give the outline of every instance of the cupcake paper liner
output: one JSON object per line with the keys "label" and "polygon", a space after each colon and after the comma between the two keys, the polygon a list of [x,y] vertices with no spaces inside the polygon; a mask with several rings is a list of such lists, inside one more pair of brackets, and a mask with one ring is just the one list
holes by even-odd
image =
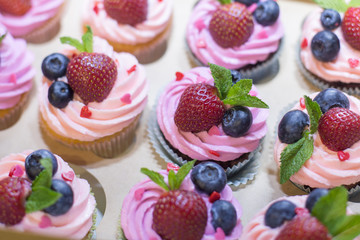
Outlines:
{"label": "cupcake paper liner", "polygon": [[25,93],[21,96],[20,100],[15,106],[10,109],[8,113],[7,113],[2,117],[0,117],[0,130],[3,130],[10,127],[17,122],[17,121],[20,117],[29,98],[29,93]]}

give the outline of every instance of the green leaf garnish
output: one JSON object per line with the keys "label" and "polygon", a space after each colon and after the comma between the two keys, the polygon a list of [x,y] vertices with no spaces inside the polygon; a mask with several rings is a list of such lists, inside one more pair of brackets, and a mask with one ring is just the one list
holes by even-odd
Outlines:
{"label": "green leaf garnish", "polygon": [[242,95],[241,97],[237,96],[231,96],[227,98],[223,101],[225,103],[223,104],[238,105],[250,107],[261,108],[269,108],[269,106],[257,97],[249,95]]}
{"label": "green leaf garnish", "polygon": [[318,123],[320,119],[322,114],[319,104],[316,102],[311,100],[308,96],[304,96],[306,109],[308,110],[308,112],[310,120],[310,133],[312,134],[316,132],[318,128]]}
{"label": "green leaf garnish", "polygon": [[32,184],[32,188],[34,188],[42,186],[48,188],[52,187],[51,186],[52,172],[52,162],[50,158],[46,158],[40,160],[41,165],[46,169],[42,171],[41,171],[38,177],[36,177]]}
{"label": "green leaf garnish", "polygon": [[209,63],[209,68],[210,66],[211,73],[214,79],[215,86],[217,87],[219,93],[219,97],[222,101],[226,97],[232,85],[232,80],[231,71],[228,69],[218,65]]}
{"label": "green leaf garnish", "polygon": [[146,168],[141,168],[141,173],[145,174],[146,175],[154,182],[164,189],[164,190],[169,191],[169,188],[167,184],[165,183],[164,178],[162,175],[157,172],[150,170]]}
{"label": "green leaf garnish", "polygon": [[222,5],[225,4],[230,4],[231,2],[231,0],[218,0]]}
{"label": "green leaf garnish", "polygon": [[7,32],[5,33],[4,34],[0,36],[0,45],[1,43],[6,36],[7,34]]}
{"label": "green leaf garnish", "polygon": [[82,44],[79,40],[69,37],[61,37],[60,39],[61,43],[66,44],[68,44],[74,47],[81,52],[85,52],[92,53],[93,51],[93,34],[91,28],[88,26],[86,26],[87,30],[83,36],[82,37]]}
{"label": "green leaf garnish", "polygon": [[333,9],[340,12],[345,12],[347,10],[348,6],[345,0],[315,0],[313,1],[321,7],[325,9]]}
{"label": "green leaf garnish", "polygon": [[348,5],[348,7],[356,7],[360,6],[360,0],[351,0]]}
{"label": "green leaf garnish", "polygon": [[179,189],[180,186],[184,179],[188,174],[193,167],[195,163],[195,160],[191,161],[190,161],[183,165],[178,171],[176,175],[176,182],[175,189]]}

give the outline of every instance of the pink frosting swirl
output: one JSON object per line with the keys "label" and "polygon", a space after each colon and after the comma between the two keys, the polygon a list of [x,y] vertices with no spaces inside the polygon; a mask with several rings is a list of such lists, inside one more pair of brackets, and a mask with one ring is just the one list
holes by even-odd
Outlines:
{"label": "pink frosting swirl", "polygon": [[60,9],[64,1],[65,0],[32,0],[31,2],[32,6],[28,12],[22,16],[17,16],[6,14],[0,14],[0,23],[6,26],[8,30],[12,35],[16,37],[25,35],[29,33],[43,25],[47,21],[56,15]]}
{"label": "pink frosting swirl", "polygon": [[[216,0],[201,0],[195,6],[190,17],[186,32],[186,40],[191,51],[202,63],[206,65],[210,62],[231,69],[238,69],[249,64],[255,64],[258,62],[266,60],[270,54],[277,51],[280,41],[284,34],[284,31],[280,16],[274,24],[270,26],[263,26],[259,24],[254,20],[254,29],[253,33],[247,41],[242,46],[231,48],[223,48],[216,43],[210,34],[208,27],[213,14],[220,5],[220,2]],[[200,42],[203,42],[205,45],[199,47]]]}
{"label": "pink frosting swirl", "polygon": [[[306,161],[302,167],[298,172],[291,176],[290,180],[301,185],[307,185],[314,188],[330,188],[342,185],[349,185],[360,181],[360,141],[359,141],[349,148],[344,151],[350,154],[350,158],[345,161],[340,161],[337,155],[337,152],[330,150],[323,144],[317,131],[313,136],[314,140],[314,150],[310,159]],[[277,138],[274,148],[274,158],[278,166],[280,166],[280,157],[281,153],[287,144],[283,143]],[[350,103],[350,110],[360,115],[360,102],[357,98],[347,95]],[[307,113],[305,109],[301,108],[298,102],[293,109],[298,109]],[[316,92],[309,97],[314,98],[317,94]]]}
{"label": "pink frosting swirl", "polygon": [[[155,204],[160,196],[164,191],[161,187],[149,179],[146,179],[133,187],[125,198],[123,202],[121,213],[121,225],[125,235],[128,240],[136,240],[140,239],[145,240],[161,240],[160,236],[152,229],[152,217]],[[209,201],[209,196],[206,194],[198,192],[188,175],[184,180],[180,188],[180,189],[190,191],[195,191],[202,197],[206,204],[208,211],[208,217],[206,229],[202,240],[216,240],[215,231],[211,223],[211,215],[210,211],[212,205]],[[221,200],[225,200],[231,202],[235,207],[237,214],[237,223],[230,235],[225,237],[226,240],[234,239],[238,239],[242,232],[242,226],[240,218],[242,214],[242,210],[240,204],[233,196],[231,188],[227,184],[221,193]],[[167,172],[162,170],[161,174],[165,177],[165,181],[167,181]]]}
{"label": "pink frosting swirl", "polygon": [[172,15],[173,1],[169,0],[157,1],[159,0],[148,0],[148,15],[145,21],[134,26],[119,23],[114,19],[108,16],[104,8],[103,0],[86,0],[83,13],[83,25],[90,25],[95,35],[96,35],[116,43],[136,45],[136,44],[149,42],[151,40],[166,29],[170,20]]}
{"label": "pink frosting swirl", "polygon": [[[253,151],[258,147],[260,141],[265,135],[267,131],[266,120],[269,113],[268,109],[253,108],[249,108],[253,117],[253,123],[246,135],[238,138],[231,137],[225,134],[222,129],[221,124],[218,127],[221,134],[211,134],[205,131],[197,133],[185,132],[179,130],[174,121],[174,116],[181,96],[184,90],[190,85],[202,82],[207,84],[214,85],[214,80],[208,67],[197,67],[185,73],[183,79],[179,81],[173,80],[165,89],[158,102],[157,111],[157,118],[159,126],[166,139],[169,141],[172,146],[193,159],[204,160],[213,159],[219,161],[228,161],[233,160],[239,157],[243,154]],[[259,95],[254,84],[251,91],[254,96]],[[212,154],[210,150],[218,152],[219,156]]]}
{"label": "pink frosting swirl", "polygon": [[[84,118],[79,115],[84,104],[75,93],[74,101],[70,101],[68,105],[62,109],[57,108],[51,105],[48,100],[48,89],[52,82],[44,77],[39,94],[40,111],[47,124],[58,134],[65,137],[85,141],[92,141],[118,132],[129,125],[141,114],[147,103],[148,85],[144,67],[138,63],[137,59],[132,55],[128,53],[118,53],[114,52],[112,47],[103,39],[94,36],[94,52],[103,53],[107,55],[113,59],[117,65],[118,76],[113,88],[107,98],[101,102],[92,102],[87,105],[92,114],[91,118]],[[64,51],[66,55],[70,56],[74,53],[79,53],[73,48],[69,48]],[[66,76],[59,80],[67,82]],[[130,71],[133,66],[136,66],[134,71]],[[123,100],[125,97],[127,101]]]}
{"label": "pink frosting swirl", "polygon": [[[75,175],[73,181],[66,181],[71,187],[74,193],[74,201],[73,205],[68,212],[63,215],[57,216],[53,216],[41,211],[34,212],[26,215],[20,223],[10,227],[6,227],[5,225],[0,223],[0,228],[7,228],[20,231],[31,232],[40,234],[65,238],[81,239],[86,236],[92,226],[92,217],[96,203],[94,196],[90,194],[90,184],[84,179],[79,178]],[[8,155],[0,160],[0,179],[8,177],[11,169],[17,165],[21,167],[25,171],[21,177],[27,178],[30,181],[26,176],[24,163],[27,156],[33,151],[28,150],[21,153]],[[53,178],[63,180],[62,175],[63,173],[74,172],[64,160],[55,154],[59,168]],[[40,227],[39,224],[44,216],[48,217],[51,222],[51,226],[44,228]]]}
{"label": "pink frosting swirl", "polygon": [[[360,83],[360,67],[351,67],[349,63],[349,59],[360,60],[360,51],[353,48],[348,44],[344,38],[341,28],[341,26],[331,31],[339,37],[340,45],[340,50],[335,60],[330,62],[322,62],[316,59],[312,53],[311,48],[311,41],[315,34],[319,32],[324,30],[321,24],[320,17],[323,10],[322,8],[318,8],[309,14],[306,18],[302,27],[301,40],[302,42],[305,37],[308,42],[307,46],[301,49],[300,53],[301,61],[304,65],[306,69],[321,78],[327,81],[331,82],[335,82],[339,81],[345,83]],[[343,17],[343,13],[340,13],[342,19]]]}
{"label": "pink frosting swirl", "polygon": [[[32,65],[34,59],[34,55],[30,51],[26,49],[27,46],[25,41],[22,39],[14,39],[8,32],[0,45],[0,109],[7,109],[12,107],[16,105],[20,100],[21,95],[31,90],[32,84],[32,80],[35,76],[35,71]],[[0,25],[0,35],[6,34],[7,30],[4,26]]]}

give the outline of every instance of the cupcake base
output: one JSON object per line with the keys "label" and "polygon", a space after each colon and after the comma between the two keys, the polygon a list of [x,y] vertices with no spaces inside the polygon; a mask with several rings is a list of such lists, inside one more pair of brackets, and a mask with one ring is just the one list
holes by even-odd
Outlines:
{"label": "cupcake base", "polygon": [[19,102],[13,107],[8,109],[2,110],[0,110],[0,130],[3,130],[10,127],[17,122],[20,117],[27,102],[29,98],[29,93],[25,93],[23,94],[22,94]]}

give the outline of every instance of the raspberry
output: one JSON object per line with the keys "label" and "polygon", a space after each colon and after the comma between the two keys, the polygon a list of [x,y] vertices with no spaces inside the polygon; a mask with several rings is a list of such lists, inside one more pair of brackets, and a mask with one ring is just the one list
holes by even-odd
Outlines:
{"label": "raspberry", "polygon": [[0,0],[0,12],[7,13],[13,15],[20,16],[25,14],[31,7],[31,0]]}
{"label": "raspberry", "polygon": [[360,7],[354,8],[355,7],[352,7],[348,8],[344,15],[341,27],[344,35],[345,40],[354,48],[358,50],[360,50]]}
{"label": "raspberry", "polygon": [[110,17],[114,19],[119,23],[124,24],[128,24],[133,26],[146,20],[147,16],[148,9],[148,5],[147,0],[104,0],[104,6],[105,10]]}

